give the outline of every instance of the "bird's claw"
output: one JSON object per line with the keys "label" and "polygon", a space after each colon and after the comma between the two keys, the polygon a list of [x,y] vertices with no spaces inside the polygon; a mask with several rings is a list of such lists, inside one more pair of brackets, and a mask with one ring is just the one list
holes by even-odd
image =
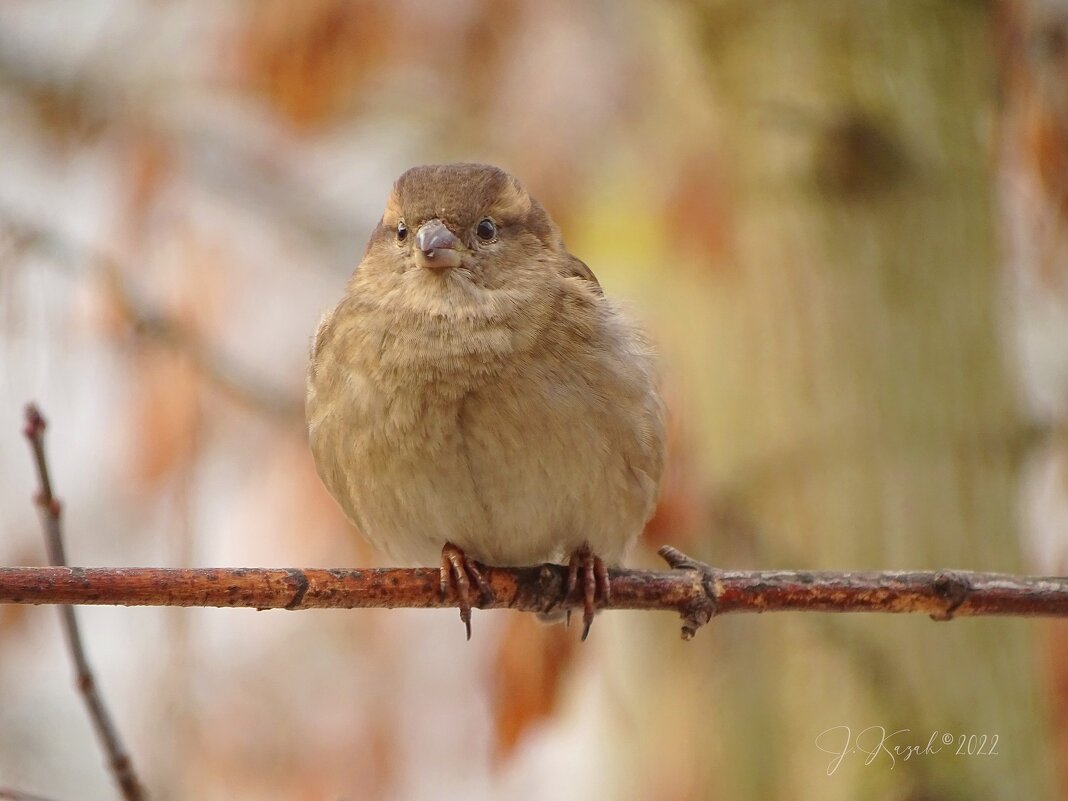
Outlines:
{"label": "bird's claw", "polygon": [[[602,559],[594,554],[587,544],[572,553],[569,562],[564,596],[568,598],[578,589],[580,576],[582,583],[583,615],[583,628],[581,639],[585,641],[590,631],[599,595],[602,604],[611,601],[611,588],[607,567]],[[570,625],[571,609],[566,610],[566,623]]]}
{"label": "bird's claw", "polygon": [[442,550],[440,568],[440,591],[442,598],[447,598],[451,590],[457,599],[461,619],[465,626],[467,640],[471,640],[471,612],[472,608],[471,591],[472,582],[476,585],[482,600],[490,595],[489,585],[479,569],[477,562],[468,558],[462,549],[450,543],[446,543]]}

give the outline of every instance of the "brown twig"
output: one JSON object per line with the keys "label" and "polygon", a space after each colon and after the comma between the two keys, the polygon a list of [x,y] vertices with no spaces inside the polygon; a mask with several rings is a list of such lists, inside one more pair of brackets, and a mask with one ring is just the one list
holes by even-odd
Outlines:
{"label": "brown twig", "polygon": [[[74,610],[70,605],[60,609],[66,639],[75,669],[76,685],[83,697],[91,719],[106,754],[110,768],[122,792],[123,798],[129,801],[142,801],[145,797],[124,747],[98,690],[86,656]],[[49,561],[54,567],[66,564],[62,535],[61,505],[54,495],[43,442],[46,421],[34,404],[27,406],[24,433],[31,445],[39,480],[39,490],[35,499],[44,531]],[[68,570],[61,566],[46,569]]]}
{"label": "brown twig", "polygon": [[[785,571],[722,571],[693,560],[666,546],[660,552],[675,569],[667,571],[610,569],[611,601],[601,608],[675,611],[683,617],[683,637],[688,639],[716,614],[785,611],[923,613],[941,621],[964,616],[1068,616],[1068,577],[1045,578],[956,571],[848,573]],[[440,595],[439,568],[323,569],[206,568],[202,569],[0,567],[0,603],[241,607],[261,609],[362,608],[436,608],[456,606],[456,597]],[[567,567],[547,564],[533,567],[483,567],[487,592],[473,604],[478,608],[538,611],[581,606],[579,594],[564,598]]]}

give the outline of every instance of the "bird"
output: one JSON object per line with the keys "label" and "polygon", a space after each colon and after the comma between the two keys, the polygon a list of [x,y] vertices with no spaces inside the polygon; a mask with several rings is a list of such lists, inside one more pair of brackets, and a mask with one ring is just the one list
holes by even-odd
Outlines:
{"label": "bird", "polygon": [[442,596],[454,593],[470,640],[472,592],[489,593],[480,565],[512,566],[554,562],[568,565],[566,589],[555,615],[577,589],[581,594],[585,640],[598,604],[611,599],[608,566],[620,564],[654,512],[665,462],[665,414],[656,355],[648,337],[617,302],[606,296],[592,270],[566,249],[559,226],[516,178],[498,167],[473,163],[414,166],[396,179],[381,216],[337,306],[323,315],[313,339],[307,379],[306,410],[309,442],[318,474],[351,523],[382,553],[405,564],[439,564]]}

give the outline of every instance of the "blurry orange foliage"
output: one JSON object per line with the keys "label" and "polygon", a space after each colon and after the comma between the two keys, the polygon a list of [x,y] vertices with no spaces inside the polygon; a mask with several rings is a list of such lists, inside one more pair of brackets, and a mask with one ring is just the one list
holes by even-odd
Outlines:
{"label": "blurry orange foliage", "polygon": [[560,625],[544,625],[530,615],[511,614],[498,650],[492,675],[498,680],[492,699],[496,736],[496,758],[499,763],[507,760],[528,730],[552,715],[557,706],[564,681],[576,655],[577,633]]}
{"label": "blurry orange foliage", "polygon": [[246,16],[247,25],[238,47],[239,70],[244,80],[263,96],[276,111],[300,128],[309,129],[330,119],[341,109],[350,104],[368,77],[382,59],[390,36],[393,19],[382,4],[375,2],[352,3],[345,0],[305,0],[295,3],[284,0],[269,0],[256,5],[257,13]]}

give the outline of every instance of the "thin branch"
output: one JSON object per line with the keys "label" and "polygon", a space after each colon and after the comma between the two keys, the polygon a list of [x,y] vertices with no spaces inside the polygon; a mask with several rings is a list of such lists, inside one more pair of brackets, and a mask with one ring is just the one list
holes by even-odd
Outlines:
{"label": "thin branch", "polygon": [[[675,611],[683,617],[683,637],[687,639],[717,614],[784,611],[925,613],[937,620],[986,615],[1068,617],[1068,579],[954,571],[854,573],[786,571],[723,571],[692,560],[666,545],[660,552],[674,569],[667,571],[610,569],[611,599],[600,608]],[[31,567],[0,568],[0,603],[210,607],[302,610],[316,608],[437,608],[457,606],[455,595],[441,596],[439,568],[323,569],[206,568],[200,569]],[[579,592],[564,598],[567,567],[547,564],[533,567],[483,567],[487,593],[474,601],[477,608],[541,611],[582,606]]]}
{"label": "thin branch", "polygon": [[[60,611],[65,635],[75,669],[76,684],[83,698],[108,760],[110,768],[122,792],[123,798],[129,801],[142,801],[145,797],[124,747],[98,690],[86,656],[74,610],[71,606],[64,606]],[[53,566],[65,565],[66,561],[62,536],[61,505],[54,495],[43,440],[46,422],[37,407],[31,404],[27,407],[24,433],[31,445],[39,480],[39,491],[35,499],[44,531],[49,561]]]}

